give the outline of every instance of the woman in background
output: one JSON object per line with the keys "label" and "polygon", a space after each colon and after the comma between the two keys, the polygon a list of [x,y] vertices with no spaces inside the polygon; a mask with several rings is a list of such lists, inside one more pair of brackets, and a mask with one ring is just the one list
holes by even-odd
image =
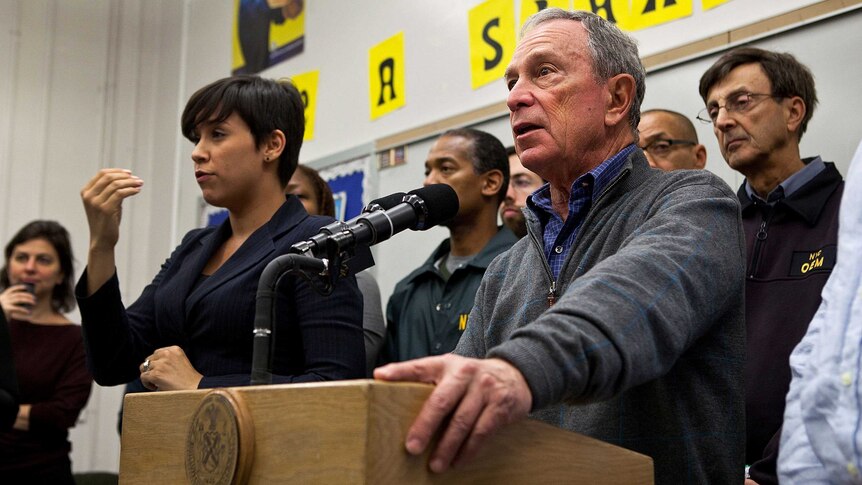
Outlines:
{"label": "woman in background", "polygon": [[73,484],[69,454],[68,429],[74,425],[90,394],[92,378],[87,370],[81,329],[62,314],[74,309],[72,252],[67,231],[57,222],[37,220],[25,225],[5,247],[5,265],[0,272],[0,305],[8,325],[20,395],[17,416],[11,430],[0,431],[0,482],[8,484]]}
{"label": "woman in background", "polygon": [[[363,315],[363,326],[365,343],[367,376],[371,377],[380,350],[384,342],[386,330],[382,309],[379,288],[376,281],[368,271],[363,271],[356,275],[357,282],[363,297],[364,308]],[[335,217],[335,206],[332,192],[328,184],[319,174],[316,170],[300,164],[287,186],[286,193],[294,195],[299,198],[308,213]]]}
{"label": "woman in background", "polygon": [[[124,384],[138,377],[149,390],[178,390],[249,385],[251,374],[255,301],[260,274],[271,260],[288,252],[292,244],[308,239],[332,219],[308,215],[296,197],[285,197],[284,190],[297,165],[304,129],[304,107],[300,94],[290,81],[279,82],[248,75],[222,79],[202,88],[191,96],[181,117],[182,134],[193,143],[190,166],[207,204],[228,209],[228,219],[218,226],[191,230],[136,301],[126,309],[122,303],[113,251],[118,241],[123,199],[139,194],[144,182],[126,169],[102,169],[81,191],[90,230],[88,264],[76,288],[91,369],[98,383],[105,385]],[[366,371],[360,314],[362,300],[353,276],[339,280],[330,296],[322,297],[302,278],[285,276],[276,295],[276,313],[272,383],[312,382],[363,377]]]}

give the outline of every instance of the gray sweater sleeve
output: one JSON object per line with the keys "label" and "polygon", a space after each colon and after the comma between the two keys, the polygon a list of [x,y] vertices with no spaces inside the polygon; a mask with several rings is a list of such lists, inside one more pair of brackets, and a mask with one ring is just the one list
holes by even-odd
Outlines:
{"label": "gray sweater sleeve", "polygon": [[386,328],[381,303],[381,298],[378,283],[370,273],[364,271],[356,274],[356,280],[363,297],[363,329],[366,353],[366,367],[369,377],[374,369],[378,356],[383,345],[386,333]]}
{"label": "gray sweater sleeve", "polygon": [[[728,187],[713,177],[691,183],[670,185],[650,204],[640,204],[642,221],[621,241],[602,241],[600,228],[590,245],[617,244],[619,249],[582,274],[576,274],[556,303],[532,322],[517,329],[486,355],[508,360],[524,374],[533,394],[534,409],[561,402],[590,402],[604,399],[665,374],[695,341],[714,326],[729,305],[741,305],[741,287],[744,283],[744,251],[738,201]],[[466,336],[458,351],[481,356],[474,339]],[[516,271],[526,258],[511,258],[519,261],[508,261],[510,271]],[[482,327],[492,326],[497,322],[487,322]],[[489,268],[490,273],[502,268]]]}

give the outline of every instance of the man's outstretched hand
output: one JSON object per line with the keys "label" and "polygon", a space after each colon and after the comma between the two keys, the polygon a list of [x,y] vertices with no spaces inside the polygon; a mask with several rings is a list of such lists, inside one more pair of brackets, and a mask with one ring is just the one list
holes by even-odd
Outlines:
{"label": "man's outstretched hand", "polygon": [[450,354],[387,365],[375,370],[374,377],[381,380],[422,382],[436,385],[407,434],[405,447],[409,453],[416,455],[423,453],[435,432],[446,422],[446,427],[436,448],[431,456],[429,466],[433,472],[445,472],[452,465],[459,465],[474,457],[485,440],[501,427],[526,417],[531,408],[532,398],[531,392],[523,376],[517,368],[502,359],[471,359]]}

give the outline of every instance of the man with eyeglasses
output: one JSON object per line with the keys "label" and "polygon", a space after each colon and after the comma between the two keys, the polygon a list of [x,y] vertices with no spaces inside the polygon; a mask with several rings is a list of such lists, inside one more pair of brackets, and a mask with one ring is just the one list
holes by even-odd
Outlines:
{"label": "man with eyeglasses", "polygon": [[521,163],[514,146],[507,147],[510,175],[508,189],[504,200],[500,207],[500,216],[507,227],[519,238],[524,237],[527,233],[525,217],[522,210],[526,207],[526,200],[528,196],[540,188],[545,182],[540,176],[525,168]]}
{"label": "man with eyeglasses", "polygon": [[650,166],[667,171],[682,169],[704,169],[706,161],[706,148],[699,143],[695,129],[691,121],[685,116],[677,112],[663,109],[653,109],[642,112],[640,122],[638,126],[639,136],[639,146],[644,151]]}
{"label": "man with eyeglasses", "polygon": [[747,251],[746,296],[746,463],[752,464],[750,477],[758,483],[775,483],[775,466],[786,397],[791,377],[788,361],[790,353],[803,336],[821,301],[820,293],[836,261],[838,215],[844,181],[834,165],[817,157],[801,159],[799,145],[817,102],[813,76],[809,70],[791,55],[743,46],[725,53],[701,77],[699,90],[706,106],[697,119],[712,125],[722,153],[729,166],[747,177],[737,193],[741,204]]}

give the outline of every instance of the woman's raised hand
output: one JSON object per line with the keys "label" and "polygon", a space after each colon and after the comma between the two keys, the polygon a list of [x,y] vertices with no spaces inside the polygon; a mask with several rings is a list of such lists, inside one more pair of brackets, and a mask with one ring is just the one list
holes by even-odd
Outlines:
{"label": "woman's raised hand", "polygon": [[129,170],[113,168],[100,170],[81,190],[81,195],[87,216],[90,234],[87,271],[88,283],[88,295],[92,294],[114,275],[115,268],[114,249],[119,237],[119,229],[122,213],[122,203],[125,198],[138,194],[141,190],[143,181]]}
{"label": "woman's raised hand", "polygon": [[81,192],[90,230],[90,250],[112,250],[119,238],[119,228],[122,211],[122,201],[126,198],[135,195],[140,192],[143,182],[140,178],[132,174],[130,170],[113,168],[100,170],[85,186]]}

